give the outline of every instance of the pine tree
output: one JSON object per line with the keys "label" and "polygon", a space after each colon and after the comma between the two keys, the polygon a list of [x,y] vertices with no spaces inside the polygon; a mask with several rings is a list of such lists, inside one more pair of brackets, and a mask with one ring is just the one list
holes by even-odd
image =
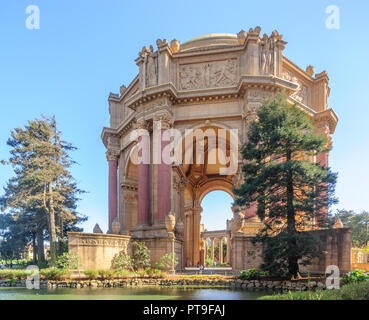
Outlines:
{"label": "pine tree", "polygon": [[316,133],[316,129],[309,116],[296,105],[289,106],[285,94],[279,93],[273,98],[266,101],[259,109],[257,113],[257,119],[251,123],[248,135],[248,141],[244,146],[241,152],[245,163],[242,167],[243,183],[239,188],[234,190],[236,195],[235,204],[241,207],[250,207],[253,203],[257,203],[257,214],[264,226],[254,240],[262,242],[264,246],[263,254],[264,260],[263,268],[273,274],[288,274],[292,277],[296,277],[299,272],[299,262],[305,265],[310,263],[312,259],[320,254],[319,241],[312,232],[305,232],[308,230],[327,227],[326,208],[336,201],[333,193],[337,175],[319,163],[314,163],[313,159],[321,152],[328,151],[326,138]]}
{"label": "pine tree", "polygon": [[55,265],[58,253],[58,247],[57,240],[61,244],[59,248],[63,247],[66,229],[86,219],[85,217],[79,215],[76,211],[78,196],[83,191],[78,188],[76,183],[68,170],[74,162],[70,159],[69,151],[76,149],[69,143],[61,140],[61,132],[57,130],[55,117],[49,119],[45,118],[30,121],[24,129],[18,128],[11,132],[11,137],[7,143],[11,148],[11,156],[8,162],[13,166],[15,176],[9,180],[5,193],[1,200],[2,210],[10,210],[14,220],[27,214],[29,218],[25,220],[28,228],[32,233],[32,237],[37,237],[37,243],[39,260],[43,261],[43,238],[48,236],[50,243],[51,264]]}

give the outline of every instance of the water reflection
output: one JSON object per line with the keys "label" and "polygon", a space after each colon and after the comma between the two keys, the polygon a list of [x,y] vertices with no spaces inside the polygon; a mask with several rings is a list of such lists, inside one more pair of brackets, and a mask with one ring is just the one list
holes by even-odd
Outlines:
{"label": "water reflection", "polygon": [[179,300],[254,300],[263,295],[271,294],[271,291],[261,290],[253,290],[221,288],[199,288],[177,287],[172,288],[154,287],[137,287],[115,288],[84,288],[80,289],[62,288],[50,289],[30,290],[23,288],[0,288],[0,300]]}

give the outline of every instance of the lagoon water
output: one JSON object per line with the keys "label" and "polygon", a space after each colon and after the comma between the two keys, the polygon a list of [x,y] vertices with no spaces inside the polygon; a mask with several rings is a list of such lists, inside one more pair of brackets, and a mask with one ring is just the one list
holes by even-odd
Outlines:
{"label": "lagoon water", "polygon": [[271,294],[271,291],[259,290],[232,289],[226,288],[222,289],[214,288],[200,288],[168,287],[164,288],[160,287],[116,288],[83,288],[79,289],[65,288],[30,290],[25,288],[13,287],[7,288],[0,288],[0,300],[255,300],[260,296]]}

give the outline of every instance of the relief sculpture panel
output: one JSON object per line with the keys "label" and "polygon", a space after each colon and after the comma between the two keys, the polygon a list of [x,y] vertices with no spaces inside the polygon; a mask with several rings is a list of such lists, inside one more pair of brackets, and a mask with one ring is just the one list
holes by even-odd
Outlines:
{"label": "relief sculpture panel", "polygon": [[208,88],[225,87],[236,85],[237,81],[237,59],[227,59],[229,60],[203,63],[191,64],[180,65],[179,72],[179,79],[180,89],[185,90]]}

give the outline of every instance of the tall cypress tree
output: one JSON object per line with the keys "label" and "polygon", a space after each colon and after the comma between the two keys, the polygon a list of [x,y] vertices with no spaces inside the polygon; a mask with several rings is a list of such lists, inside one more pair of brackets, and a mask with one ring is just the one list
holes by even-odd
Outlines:
{"label": "tall cypress tree", "polygon": [[337,175],[321,164],[313,161],[320,152],[328,151],[326,138],[316,133],[316,129],[309,116],[296,105],[289,106],[285,94],[279,93],[273,98],[266,101],[259,109],[257,113],[257,120],[251,123],[247,142],[241,151],[244,161],[242,169],[244,183],[235,191],[236,197],[235,204],[241,207],[249,207],[252,203],[257,203],[257,215],[265,225],[254,240],[262,242],[264,248],[263,252],[264,262],[262,268],[276,275],[287,274],[295,278],[299,272],[299,262],[305,265],[310,263],[313,258],[318,256],[321,252],[318,239],[308,230],[327,227],[327,207],[336,201],[334,191]]}

